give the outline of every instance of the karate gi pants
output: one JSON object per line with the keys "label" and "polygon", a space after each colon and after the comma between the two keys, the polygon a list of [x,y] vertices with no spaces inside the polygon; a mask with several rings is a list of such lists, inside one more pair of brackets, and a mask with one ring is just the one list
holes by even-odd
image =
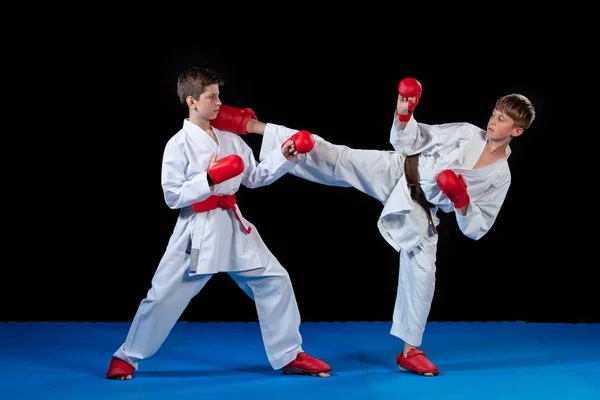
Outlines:
{"label": "karate gi pants", "polygon": [[[137,370],[141,361],[154,355],[163,343],[193,297],[201,291],[213,274],[189,276],[190,254],[186,252],[189,242],[189,235],[173,235],[153,277],[151,288],[139,306],[124,342],[113,355],[127,362]],[[268,360],[274,370],[280,369],[295,359],[302,350],[302,339],[299,329],[301,318],[289,274],[267,248],[259,237],[257,242],[265,263],[264,267],[243,271],[227,271],[237,284],[255,303],[262,337]],[[199,336],[198,343],[211,346]],[[255,228],[253,234],[259,235]]]}

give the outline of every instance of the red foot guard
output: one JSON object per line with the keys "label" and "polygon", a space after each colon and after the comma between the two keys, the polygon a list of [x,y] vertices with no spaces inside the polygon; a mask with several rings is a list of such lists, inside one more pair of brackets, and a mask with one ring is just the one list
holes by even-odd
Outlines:
{"label": "red foot guard", "polygon": [[418,374],[423,375],[430,374],[434,376],[438,375],[439,371],[437,367],[430,361],[425,357],[424,351],[415,349],[414,348],[408,351],[406,358],[404,357],[403,352],[399,353],[396,359],[396,362],[402,371],[409,371]]}
{"label": "red foot guard", "polygon": [[318,359],[311,356],[304,352],[300,352],[295,360],[286,365],[283,369],[283,372],[287,374],[301,373],[302,374],[309,374],[315,376],[328,377],[330,373],[327,373],[333,369],[329,365],[322,361]]}
{"label": "red foot guard", "polygon": [[133,375],[135,371],[134,367],[119,358],[113,357],[106,375],[106,379],[117,379],[123,376],[129,375]]}

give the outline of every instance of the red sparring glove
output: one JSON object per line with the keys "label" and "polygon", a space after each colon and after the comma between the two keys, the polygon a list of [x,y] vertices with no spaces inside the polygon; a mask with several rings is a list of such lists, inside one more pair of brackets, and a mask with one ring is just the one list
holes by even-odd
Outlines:
{"label": "red sparring glove", "polygon": [[246,126],[249,119],[252,118],[257,119],[256,115],[251,108],[244,108],[242,109],[229,106],[222,104],[216,118],[211,121],[211,125],[218,129],[240,134],[247,134]]}
{"label": "red sparring glove", "polygon": [[409,101],[408,106],[409,113],[405,115],[398,114],[400,121],[405,122],[409,121],[410,117],[417,105],[421,96],[422,92],[422,87],[421,83],[417,80],[413,78],[408,77],[401,80],[399,84],[398,91],[400,95],[406,98],[415,97],[415,101]]}
{"label": "red sparring glove", "polygon": [[437,183],[441,190],[454,204],[454,208],[461,208],[465,206],[469,203],[470,198],[467,192],[467,188],[462,176],[450,170],[442,170],[437,177]]}
{"label": "red sparring glove", "polygon": [[237,176],[243,172],[244,168],[244,164],[242,159],[237,155],[233,154],[226,157],[220,160],[211,167],[207,172],[208,175],[214,184],[218,184]]}
{"label": "red sparring glove", "polygon": [[302,130],[291,136],[288,140],[292,140],[298,153],[303,154],[310,152],[314,148],[315,142],[313,135],[309,132],[305,130]]}

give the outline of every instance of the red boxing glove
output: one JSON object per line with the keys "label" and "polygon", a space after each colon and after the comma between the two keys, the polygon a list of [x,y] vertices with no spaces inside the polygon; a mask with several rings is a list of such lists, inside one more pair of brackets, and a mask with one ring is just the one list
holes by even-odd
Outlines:
{"label": "red boxing glove", "polygon": [[288,140],[292,140],[298,153],[303,154],[310,152],[314,148],[315,142],[313,135],[309,132],[305,130],[302,130],[291,136]]}
{"label": "red boxing glove", "polygon": [[437,183],[441,190],[454,204],[454,208],[461,208],[465,206],[469,203],[470,198],[467,192],[467,188],[463,178],[460,174],[456,174],[450,170],[442,170],[437,177]]}
{"label": "red boxing glove", "polygon": [[242,109],[229,106],[222,104],[216,117],[216,118],[211,121],[211,125],[218,129],[240,134],[247,134],[246,126],[249,119],[252,118],[257,119],[256,115],[251,108],[244,108]]}
{"label": "red boxing glove", "polygon": [[213,165],[207,172],[214,184],[218,184],[237,176],[243,172],[244,168],[244,164],[242,159],[237,155],[233,154],[226,157],[222,159]]}
{"label": "red boxing glove", "polygon": [[401,96],[406,98],[415,97],[415,101],[409,101],[408,106],[409,113],[405,115],[399,114],[398,113],[400,121],[405,122],[409,120],[412,113],[416,107],[418,103],[422,93],[422,87],[421,83],[417,80],[413,78],[408,77],[400,81],[398,89],[398,92]]}

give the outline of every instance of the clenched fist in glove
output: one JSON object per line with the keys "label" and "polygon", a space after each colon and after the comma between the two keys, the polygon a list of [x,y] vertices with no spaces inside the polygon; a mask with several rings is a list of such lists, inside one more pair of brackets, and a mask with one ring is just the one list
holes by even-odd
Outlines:
{"label": "clenched fist in glove", "polygon": [[460,174],[457,174],[450,170],[442,170],[437,177],[437,183],[441,190],[454,204],[454,208],[461,208],[465,206],[469,203],[470,198],[467,192],[467,188],[463,178]]}
{"label": "clenched fist in glove", "polygon": [[421,83],[417,80],[413,78],[407,77],[400,81],[398,89],[399,97],[399,102],[408,100],[408,114],[401,114],[399,108],[397,111],[400,121],[405,122],[409,121],[410,117],[417,105],[421,96],[422,92],[422,87]]}
{"label": "clenched fist in glove", "polygon": [[229,106],[223,104],[220,107],[216,118],[210,124],[218,129],[240,134],[247,134],[247,124],[251,117],[252,118],[257,119],[256,115],[251,108],[244,108],[242,109]]}
{"label": "clenched fist in glove", "polygon": [[313,148],[315,144],[314,136],[309,132],[305,130],[302,130],[291,136],[288,140],[292,140],[294,142],[295,148],[298,153],[303,154],[310,152]]}
{"label": "clenched fist in glove", "polygon": [[211,166],[207,172],[209,178],[209,185],[218,184],[237,176],[243,172],[244,168],[243,160],[237,155],[233,154],[223,158],[215,163],[217,155],[215,153],[211,161]]}

